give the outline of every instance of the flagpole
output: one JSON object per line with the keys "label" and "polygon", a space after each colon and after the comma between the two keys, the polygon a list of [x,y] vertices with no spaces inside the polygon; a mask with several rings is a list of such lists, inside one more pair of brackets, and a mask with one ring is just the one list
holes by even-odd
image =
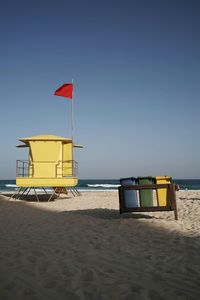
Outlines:
{"label": "flagpole", "polygon": [[[74,131],[74,99],[72,95],[71,108],[71,137],[73,143]],[[72,78],[72,84],[74,87],[74,81]]]}

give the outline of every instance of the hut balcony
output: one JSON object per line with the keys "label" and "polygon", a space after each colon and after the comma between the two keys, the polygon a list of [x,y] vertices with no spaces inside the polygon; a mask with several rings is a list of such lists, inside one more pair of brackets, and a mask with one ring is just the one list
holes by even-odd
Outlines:
{"label": "hut balcony", "polygon": [[16,167],[16,181],[17,185],[22,186],[73,186],[77,185],[78,181],[78,163],[74,160],[69,160],[47,161],[37,161],[31,162],[27,160],[17,160]]}

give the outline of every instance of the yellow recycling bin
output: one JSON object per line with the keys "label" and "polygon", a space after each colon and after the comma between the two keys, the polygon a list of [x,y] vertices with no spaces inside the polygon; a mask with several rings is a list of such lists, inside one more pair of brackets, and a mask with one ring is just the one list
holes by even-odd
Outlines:
{"label": "yellow recycling bin", "polygon": [[[167,206],[167,188],[158,188],[156,192],[157,192],[157,196],[158,206]],[[170,184],[172,178],[168,176],[157,176],[155,177],[156,181],[156,184]]]}

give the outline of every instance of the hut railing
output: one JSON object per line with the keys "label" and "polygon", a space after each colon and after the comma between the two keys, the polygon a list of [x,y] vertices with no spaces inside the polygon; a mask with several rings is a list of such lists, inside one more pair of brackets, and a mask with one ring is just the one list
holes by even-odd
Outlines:
{"label": "hut railing", "polygon": [[30,174],[29,169],[29,161],[27,160],[17,160],[16,165],[16,173],[17,177],[28,177],[30,176],[29,172]]}
{"label": "hut railing", "polygon": [[[69,160],[61,161],[63,160],[53,161],[37,161],[31,162],[27,160],[17,160],[16,163],[16,177],[21,177],[36,178],[35,174],[34,173],[37,164],[48,165],[50,164],[55,166],[55,170],[53,178],[65,177],[63,178],[71,177],[77,177],[78,175],[78,163],[74,160]],[[48,174],[48,170],[47,173],[47,177],[49,177]]]}

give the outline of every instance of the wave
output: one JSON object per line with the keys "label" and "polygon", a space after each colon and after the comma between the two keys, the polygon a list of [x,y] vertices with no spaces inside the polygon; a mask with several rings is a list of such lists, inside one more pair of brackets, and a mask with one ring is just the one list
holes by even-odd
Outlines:
{"label": "wave", "polygon": [[95,187],[110,188],[116,188],[120,186],[121,185],[113,184],[87,184],[88,187]]}
{"label": "wave", "polygon": [[117,192],[117,190],[115,189],[108,189],[110,190],[106,189],[98,189],[100,190],[96,189],[78,189],[78,190],[80,193],[85,192],[89,192],[87,193],[94,192]]}
{"label": "wave", "polygon": [[14,188],[18,187],[14,184],[6,184],[5,187],[13,187],[11,188],[15,187]]}

